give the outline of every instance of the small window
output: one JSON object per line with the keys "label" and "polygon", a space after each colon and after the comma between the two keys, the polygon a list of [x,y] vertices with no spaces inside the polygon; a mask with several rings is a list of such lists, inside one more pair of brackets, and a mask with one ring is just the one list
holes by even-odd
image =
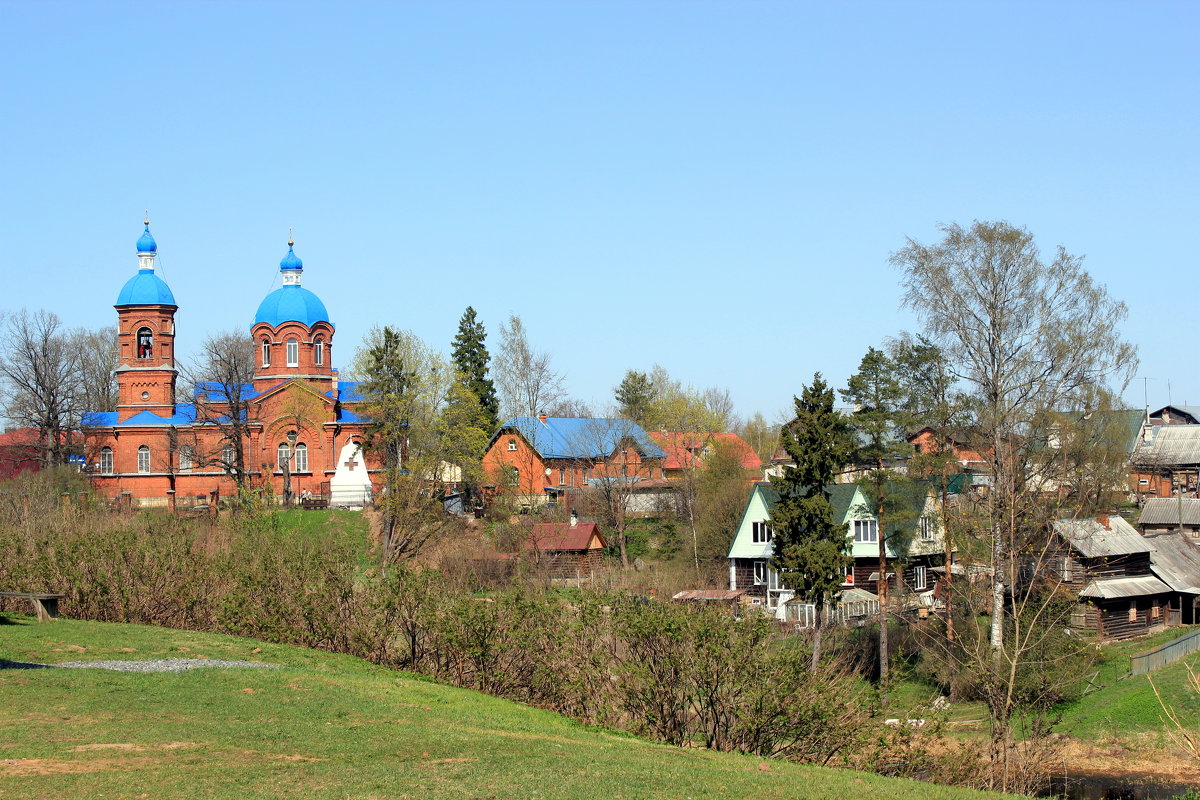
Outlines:
{"label": "small window", "polygon": [[591,479],[591,467],[582,467],[581,472],[582,485],[585,489],[588,486]]}
{"label": "small window", "polygon": [[514,438],[510,438],[507,443],[507,448],[509,452],[514,452],[518,449],[516,439]]}
{"label": "small window", "polygon": [[927,567],[923,566],[916,566],[914,572],[914,584],[913,588],[917,590],[924,590],[927,586],[928,577],[927,576]]}
{"label": "small window", "polygon": [[753,561],[753,577],[755,585],[765,585],[768,580],[768,569],[766,561]]}
{"label": "small window", "polygon": [[878,529],[876,520],[854,520],[854,541],[857,543],[873,543],[878,542]]}
{"label": "small window", "polygon": [[563,468],[559,468],[559,486],[566,486],[566,470]]}
{"label": "small window", "polygon": [[844,568],[844,576],[843,585],[848,586],[854,586],[854,568],[853,564],[847,564]]}
{"label": "small window", "polygon": [[307,448],[305,443],[299,443],[295,446],[294,461],[294,472],[309,472]]}
{"label": "small window", "polygon": [[270,343],[269,339],[264,338],[261,343],[262,367],[270,366]]}
{"label": "small window", "polygon": [[509,467],[507,482],[509,486],[519,486],[520,474],[518,467]]}
{"label": "small window", "polygon": [[290,449],[288,443],[280,443],[277,449],[277,464],[280,470],[284,469],[286,464],[290,469]]}
{"label": "small window", "polygon": [[221,453],[221,459],[223,467],[228,471],[232,469],[235,465],[235,452],[233,447],[230,443],[223,446]]}
{"label": "small window", "polygon": [[317,339],[314,346],[314,360],[316,365],[323,365],[324,361],[324,348],[325,346],[323,340]]}
{"label": "small window", "polygon": [[295,339],[288,339],[286,342],[286,361],[288,367],[295,367],[299,366],[299,354],[298,341]]}
{"label": "small window", "polygon": [[179,471],[189,471],[193,469],[194,461],[194,451],[191,446],[185,445],[180,448],[179,455]]}
{"label": "small window", "polygon": [[108,446],[101,448],[100,455],[100,470],[101,474],[113,474],[113,450]]}
{"label": "small window", "polygon": [[927,516],[922,516],[919,520],[919,536],[922,541],[933,541],[935,537],[933,520]]}
{"label": "small window", "polygon": [[137,358],[142,359],[149,359],[153,357],[153,338],[151,330],[147,327],[139,328],[136,336]]}
{"label": "small window", "polygon": [[773,532],[769,526],[767,521],[752,522],[752,543],[767,543],[771,541]]}
{"label": "small window", "polygon": [[148,446],[143,445],[138,448],[138,473],[150,473],[150,450]]}
{"label": "small window", "polygon": [[1136,601],[1131,601],[1128,612],[1128,622],[1132,623],[1136,623],[1138,620],[1138,616],[1136,604]]}

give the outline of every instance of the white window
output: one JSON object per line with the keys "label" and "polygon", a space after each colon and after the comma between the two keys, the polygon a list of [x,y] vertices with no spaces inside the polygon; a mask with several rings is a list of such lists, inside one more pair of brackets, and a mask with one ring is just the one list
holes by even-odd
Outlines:
{"label": "white window", "polygon": [[316,365],[323,365],[324,361],[324,344],[323,340],[319,339],[315,342],[314,349],[314,359]]}
{"label": "white window", "polygon": [[191,446],[185,445],[180,448],[179,455],[179,471],[189,471],[193,468],[194,460],[194,452]]}
{"label": "white window", "polygon": [[565,469],[560,467],[559,470],[559,486],[566,486],[566,473]]}
{"label": "white window", "polygon": [[138,473],[150,473],[150,450],[148,446],[143,445],[138,448]]}
{"label": "white window", "polygon": [[294,472],[309,472],[307,448],[305,443],[298,443],[295,448],[294,459]]}
{"label": "white window", "polygon": [[768,580],[768,569],[766,561],[753,561],[753,579],[755,585],[765,585]]}
{"label": "white window", "polygon": [[235,464],[235,452],[233,446],[227,443],[223,447],[221,453],[221,460],[224,467],[228,470],[232,468]]}
{"label": "white window", "polygon": [[290,469],[290,449],[288,443],[281,443],[277,449],[277,464],[280,470],[284,469],[284,464],[288,464]]}
{"label": "white window", "polygon": [[926,588],[927,584],[927,568],[924,566],[916,566],[914,572],[914,584],[913,588],[917,590],[922,590]]}
{"label": "white window", "polygon": [[113,452],[111,448],[106,446],[100,452],[100,472],[103,474],[113,474]]}
{"label": "white window", "polygon": [[771,541],[773,533],[767,521],[752,522],[752,543],[766,543]]}
{"label": "white window", "polygon": [[508,486],[519,486],[520,473],[518,468],[510,465],[508,473]]}
{"label": "white window", "polygon": [[513,452],[518,449],[516,439],[511,437],[508,441],[507,446],[508,451]]}
{"label": "white window", "polygon": [[288,339],[286,342],[286,361],[288,367],[294,367],[298,366],[299,357],[298,356],[298,341],[295,339]]}
{"label": "white window", "polygon": [[844,567],[844,576],[843,585],[848,586],[854,586],[854,568],[853,564],[849,564]]}
{"label": "white window", "polygon": [[854,520],[854,541],[857,543],[871,543],[878,542],[878,529],[876,520]]}
{"label": "white window", "polygon": [[934,540],[934,528],[933,519],[927,516],[922,516],[919,520],[919,536],[922,541],[930,541]]}
{"label": "white window", "polygon": [[264,338],[261,343],[262,359],[262,366],[266,367],[270,365],[270,341]]}

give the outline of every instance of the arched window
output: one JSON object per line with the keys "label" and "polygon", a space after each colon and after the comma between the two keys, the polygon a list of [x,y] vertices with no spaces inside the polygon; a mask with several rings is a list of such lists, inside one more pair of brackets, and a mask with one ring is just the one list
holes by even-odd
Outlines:
{"label": "arched window", "polygon": [[270,366],[270,339],[264,338],[261,343],[262,359],[262,367]]}
{"label": "arched window", "polygon": [[288,367],[295,367],[299,365],[298,362],[298,341],[293,338],[286,341],[286,361]]}
{"label": "arched window", "polygon": [[180,448],[179,455],[179,471],[190,471],[193,467],[195,460],[193,447],[185,445]]}
{"label": "arched window", "polygon": [[143,445],[138,448],[138,455],[137,468],[139,473],[150,473],[150,450],[147,445]]}
{"label": "arched window", "polygon": [[324,343],[322,339],[317,339],[314,346],[314,356],[315,364],[319,366],[324,364]]}
{"label": "arched window", "polygon": [[143,327],[138,330],[136,337],[137,358],[142,359],[149,359],[153,357],[153,336],[151,330],[147,327]]}
{"label": "arched window", "polygon": [[101,474],[113,474],[113,450],[106,446],[100,452],[100,470]]}
{"label": "arched window", "polygon": [[284,469],[284,465],[289,463],[290,459],[290,450],[289,446],[286,442],[279,444],[277,451],[277,464],[280,470]]}
{"label": "arched window", "polygon": [[295,447],[293,467],[293,472],[309,472],[307,447],[305,443],[298,443]]}

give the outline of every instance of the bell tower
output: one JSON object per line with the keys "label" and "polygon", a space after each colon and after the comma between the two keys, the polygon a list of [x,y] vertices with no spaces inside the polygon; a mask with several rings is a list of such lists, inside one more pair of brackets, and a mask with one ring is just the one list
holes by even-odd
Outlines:
{"label": "bell tower", "polygon": [[172,292],[164,281],[155,274],[156,242],[150,232],[147,217],[143,234],[137,241],[138,273],[123,285],[115,306],[118,313],[119,349],[119,363],[116,372],[118,384],[118,423],[146,411],[165,418],[175,414],[175,394],[177,375],[174,350],[174,317],[177,307]]}

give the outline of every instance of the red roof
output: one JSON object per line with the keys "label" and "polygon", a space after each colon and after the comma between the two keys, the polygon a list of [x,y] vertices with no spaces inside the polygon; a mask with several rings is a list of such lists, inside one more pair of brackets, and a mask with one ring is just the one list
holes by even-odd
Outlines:
{"label": "red roof", "polygon": [[705,457],[703,450],[710,445],[722,445],[731,449],[738,457],[743,468],[756,471],[762,467],[761,460],[752,448],[735,433],[699,433],[650,431],[649,436],[668,454],[662,465],[665,470],[685,469],[701,465]]}
{"label": "red roof", "polygon": [[[533,526],[532,535],[532,545],[541,551],[583,551],[603,548],[606,543],[599,531],[596,523],[538,523]],[[597,547],[590,547],[594,537],[598,542]]]}

